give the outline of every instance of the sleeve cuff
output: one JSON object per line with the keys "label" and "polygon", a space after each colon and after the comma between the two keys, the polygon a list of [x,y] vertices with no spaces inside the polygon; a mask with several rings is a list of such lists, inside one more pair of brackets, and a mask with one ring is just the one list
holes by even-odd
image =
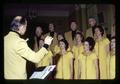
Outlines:
{"label": "sleeve cuff", "polygon": [[47,49],[48,49],[49,45],[48,44],[44,44],[43,47]]}

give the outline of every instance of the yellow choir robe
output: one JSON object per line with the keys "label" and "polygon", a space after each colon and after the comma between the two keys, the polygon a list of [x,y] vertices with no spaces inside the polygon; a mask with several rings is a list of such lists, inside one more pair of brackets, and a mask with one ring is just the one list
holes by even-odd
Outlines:
{"label": "yellow choir robe", "polygon": [[107,51],[106,46],[109,45],[110,42],[109,41],[107,38],[103,38],[99,41],[96,41],[95,48],[95,53],[97,54],[99,61],[100,77],[100,79],[107,79],[107,56],[108,52]]}
{"label": "yellow choir robe", "polygon": [[108,79],[115,79],[115,72],[116,74],[115,67],[115,62],[116,64],[115,59],[115,53],[109,53],[107,59],[107,70],[108,74],[107,72]]}
{"label": "yellow choir robe", "polygon": [[75,42],[76,41],[72,40],[72,31],[67,31],[69,32],[65,32],[65,37],[69,44],[71,48],[72,48],[72,47]]}
{"label": "yellow choir robe", "polygon": [[74,61],[74,79],[79,79],[77,78],[78,72],[78,59],[79,55],[83,52],[84,48],[83,50],[83,45],[80,46],[74,45],[72,49],[73,55],[75,60]]}
{"label": "yellow choir robe", "polygon": [[57,64],[57,66],[55,78],[58,79],[71,79],[71,74],[74,74],[70,72],[72,71],[71,70],[74,68],[70,68],[70,63],[73,58],[73,54],[71,52],[67,52],[65,55],[61,55],[59,60]]}
{"label": "yellow choir robe", "polygon": [[78,57],[79,63],[78,65],[81,67],[79,67],[80,71],[80,79],[96,79],[97,78],[96,69],[94,62],[96,59],[97,61],[97,56],[94,52],[90,52],[92,53],[88,53],[90,54],[86,56],[84,53],[80,54],[81,56]]}

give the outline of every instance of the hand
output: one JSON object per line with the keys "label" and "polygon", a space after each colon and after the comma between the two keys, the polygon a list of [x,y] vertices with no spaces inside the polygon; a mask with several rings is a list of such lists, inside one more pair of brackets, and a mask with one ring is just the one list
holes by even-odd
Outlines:
{"label": "hand", "polygon": [[51,36],[47,36],[44,41],[44,43],[50,45],[53,39]]}

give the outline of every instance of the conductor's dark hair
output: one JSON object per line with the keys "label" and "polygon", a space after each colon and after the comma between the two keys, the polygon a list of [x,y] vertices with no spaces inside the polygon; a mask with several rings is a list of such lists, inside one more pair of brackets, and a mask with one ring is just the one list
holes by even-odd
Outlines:
{"label": "conductor's dark hair", "polygon": [[60,42],[64,42],[65,44],[65,49],[67,50],[69,46],[69,42],[68,44],[67,40],[63,39],[59,41],[59,43],[60,45]]}
{"label": "conductor's dark hair", "polygon": [[102,37],[104,33],[104,30],[102,26],[98,25],[96,27],[95,25],[94,32],[95,34],[95,29],[98,28],[100,30]]}
{"label": "conductor's dark hair", "polygon": [[11,23],[10,28],[12,31],[16,31],[20,29],[17,29],[20,27],[18,26],[25,25],[27,20],[26,19],[24,16],[20,16],[23,17],[19,20],[15,18],[13,19]]}
{"label": "conductor's dark hair", "polygon": [[91,37],[87,37],[85,40],[85,42],[88,42],[89,44],[90,47],[91,45],[90,50],[91,51],[94,49],[95,43],[94,39]]}

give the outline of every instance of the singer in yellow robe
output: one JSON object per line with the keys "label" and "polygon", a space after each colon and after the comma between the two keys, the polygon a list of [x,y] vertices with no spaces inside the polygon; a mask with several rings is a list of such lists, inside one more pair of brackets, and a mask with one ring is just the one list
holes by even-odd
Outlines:
{"label": "singer in yellow robe", "polygon": [[71,52],[67,52],[65,55],[61,55],[61,56],[57,64],[57,72],[55,78],[58,79],[71,79],[71,73],[72,75],[71,70],[73,68],[70,68],[70,64],[72,59],[73,59],[73,54]]}
{"label": "singer in yellow robe", "polygon": [[99,61],[100,76],[100,79],[107,79],[107,57],[109,50],[109,43],[110,43],[108,39],[109,38],[104,37],[104,28],[103,30],[102,26],[98,25],[100,26],[96,26],[94,30],[96,37],[95,51],[96,55],[97,54]]}
{"label": "singer in yellow robe", "polygon": [[87,55],[83,54],[85,53],[80,54],[82,55],[78,57],[80,58],[78,58],[80,67],[79,66],[80,70],[80,79],[97,79],[97,71],[95,61],[97,61],[97,57],[95,53],[92,52]]}
{"label": "singer in yellow robe", "polygon": [[68,51],[67,51],[69,47],[69,46],[68,42],[64,39],[63,39],[59,41],[60,50],[59,57],[60,57],[56,64],[57,65],[55,78],[58,79],[73,79],[73,56],[72,52]]}
{"label": "singer in yellow robe", "polygon": [[108,78],[109,79],[114,79],[115,77],[115,47],[116,49],[115,45],[116,47],[115,42],[115,36],[113,36],[112,38],[111,36],[110,47],[111,47],[110,52],[107,57],[107,70],[108,74],[107,72]]}
{"label": "singer in yellow robe", "polygon": [[100,79],[107,79],[107,68],[106,70],[107,66],[106,64],[107,62],[107,45],[109,44],[109,40],[106,38],[101,39],[100,41],[96,41],[95,47],[95,51],[99,59],[99,63],[100,73]]}
{"label": "singer in yellow robe", "polygon": [[82,33],[80,32],[76,32],[75,37],[75,44],[73,46],[72,50],[74,57],[74,79],[78,79],[78,59],[79,53],[80,55],[83,51],[83,43],[84,37]]}
{"label": "singer in yellow robe", "polygon": [[109,54],[109,56],[107,58],[107,64],[108,62],[107,66],[108,78],[109,79],[114,79],[115,77],[115,53],[113,53]]}
{"label": "singer in yellow robe", "polygon": [[72,49],[73,55],[75,60],[74,61],[74,79],[78,79],[77,74],[78,76],[78,65],[77,67],[78,63],[78,56],[82,53],[84,49],[83,50],[83,45],[80,46],[74,45]]}

